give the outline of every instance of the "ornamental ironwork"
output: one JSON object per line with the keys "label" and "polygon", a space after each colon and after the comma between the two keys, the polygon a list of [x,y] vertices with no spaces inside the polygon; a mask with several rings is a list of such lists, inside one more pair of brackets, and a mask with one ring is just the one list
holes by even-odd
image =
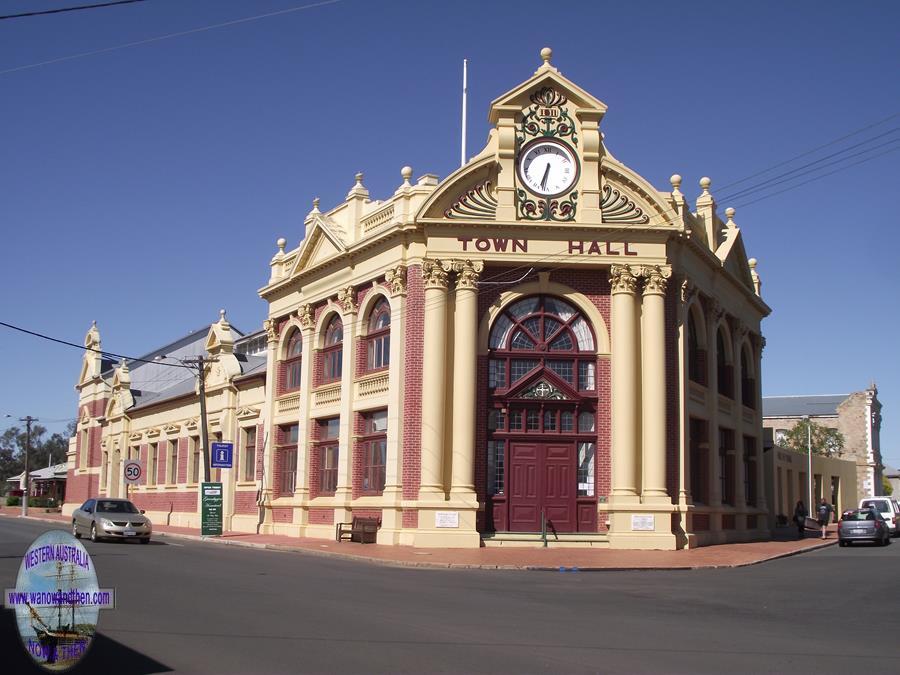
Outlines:
{"label": "ornamental ironwork", "polygon": [[578,194],[577,190],[570,193],[564,198],[545,199],[530,196],[525,190],[518,188],[517,192],[520,214],[523,219],[534,221],[555,221],[562,222],[571,221],[575,219]]}
{"label": "ornamental ironwork", "polygon": [[551,87],[544,87],[530,95],[531,104],[524,115],[520,127],[520,132],[517,136],[518,146],[523,146],[528,139],[538,137],[569,138],[574,145],[578,146],[578,138],[575,132],[575,125],[565,106],[568,102],[567,97]]}
{"label": "ornamental ironwork", "polygon": [[491,191],[491,182],[487,180],[468,190],[463,194],[444,212],[444,216],[449,219],[493,220],[496,214],[497,200]]}
{"label": "ornamental ironwork", "polygon": [[603,222],[630,224],[648,224],[649,216],[629,198],[618,190],[607,184],[603,186],[601,208]]}

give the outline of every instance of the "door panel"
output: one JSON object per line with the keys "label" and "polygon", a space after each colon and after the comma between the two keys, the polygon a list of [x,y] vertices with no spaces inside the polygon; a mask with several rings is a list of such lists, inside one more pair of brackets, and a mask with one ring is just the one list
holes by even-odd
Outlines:
{"label": "door panel", "polygon": [[577,532],[577,521],[575,492],[575,443],[556,443],[544,445],[544,487],[543,502],[549,523],[556,532]]}
{"label": "door panel", "polygon": [[509,516],[509,531],[539,532],[541,528],[540,519],[539,451],[540,445],[532,443],[514,443],[510,447]]}

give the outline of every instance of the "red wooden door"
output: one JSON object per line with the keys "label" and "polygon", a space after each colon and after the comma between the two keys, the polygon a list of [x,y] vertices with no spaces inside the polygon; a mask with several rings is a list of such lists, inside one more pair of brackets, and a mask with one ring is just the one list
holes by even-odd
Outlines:
{"label": "red wooden door", "polygon": [[559,532],[577,532],[576,493],[576,481],[575,470],[576,464],[574,443],[549,443],[543,446],[543,505],[549,528]]}
{"label": "red wooden door", "polygon": [[541,528],[540,515],[541,515],[540,456],[541,445],[536,443],[524,443],[512,442],[510,446],[509,493],[508,515],[509,519],[509,531],[520,532],[539,532]]}

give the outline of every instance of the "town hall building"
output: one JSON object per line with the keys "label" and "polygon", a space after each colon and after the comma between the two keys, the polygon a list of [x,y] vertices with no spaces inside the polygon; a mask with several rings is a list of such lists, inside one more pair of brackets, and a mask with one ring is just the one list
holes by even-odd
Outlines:
{"label": "town hall building", "polygon": [[[79,383],[79,424],[70,449],[67,513],[91,495],[126,496],[120,465],[128,457],[142,458],[148,478],[129,495],[157,523],[200,527],[198,485],[203,475],[198,390],[193,372],[170,365],[198,353],[213,360],[204,374],[209,438],[235,442],[235,467],[212,471],[223,482],[226,529],[307,537],[334,538],[335,525],[361,515],[379,519],[378,543],[427,547],[529,546],[554,545],[673,549],[770,536],[764,486],[760,374],[762,319],[771,311],[761,298],[755,259],[748,259],[733,208],[720,215],[707,177],[692,207],[676,174],[661,192],[609,152],[601,128],[607,105],[560,74],[546,48],[535,74],[490,103],[491,133],[483,150],[444,180],[404,167],[395,193],[373,201],[360,173],[343,202],[329,207],[314,200],[299,247],[288,251],[282,238],[259,296],[269,305],[263,329],[246,335],[231,327],[224,313],[217,322],[139,360],[109,364],[98,351],[86,351]],[[100,331],[92,326],[85,345],[100,350]]]}

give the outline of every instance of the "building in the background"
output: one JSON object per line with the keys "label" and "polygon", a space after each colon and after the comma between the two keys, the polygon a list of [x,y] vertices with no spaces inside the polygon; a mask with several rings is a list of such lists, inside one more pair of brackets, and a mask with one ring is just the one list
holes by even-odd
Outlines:
{"label": "building in the background", "polygon": [[[379,543],[425,546],[541,545],[544,530],[553,544],[668,549],[766,536],[769,532],[764,480],[760,394],[761,322],[767,313],[753,259],[748,259],[732,208],[721,219],[706,177],[693,210],[680,190],[681,178],[673,175],[670,191],[659,191],[609,152],[600,127],[607,106],[559,73],[546,50],[535,74],[491,103],[492,129],[484,149],[444,180],[404,167],[397,191],[383,200],[372,200],[360,173],[343,202],[322,212],[316,199],[294,249],[280,239],[261,297],[269,304],[264,337],[236,338],[223,317],[201,341],[188,339],[148,357],[208,353],[219,361],[209,368],[207,391],[211,432],[236,443],[237,466],[224,472],[226,528],[331,538],[336,524],[360,515],[380,519]],[[80,423],[71,456],[71,507],[88,494],[122,494],[120,461],[137,454],[147,459],[149,482],[135,489],[133,498],[157,522],[197,525],[198,404],[193,378],[144,363],[107,364],[89,352],[80,381]],[[264,342],[265,355],[239,354],[241,344]]]}
{"label": "building in the background", "polygon": [[879,495],[883,492],[883,468],[880,441],[881,416],[882,405],[877,397],[877,388],[874,384],[862,391],[839,395],[791,396],[763,397],[763,426],[775,445],[783,445],[784,437],[793,426],[807,417],[814,423],[839,430],[844,438],[844,446],[839,458],[852,460],[856,463],[857,491],[860,497]]}

